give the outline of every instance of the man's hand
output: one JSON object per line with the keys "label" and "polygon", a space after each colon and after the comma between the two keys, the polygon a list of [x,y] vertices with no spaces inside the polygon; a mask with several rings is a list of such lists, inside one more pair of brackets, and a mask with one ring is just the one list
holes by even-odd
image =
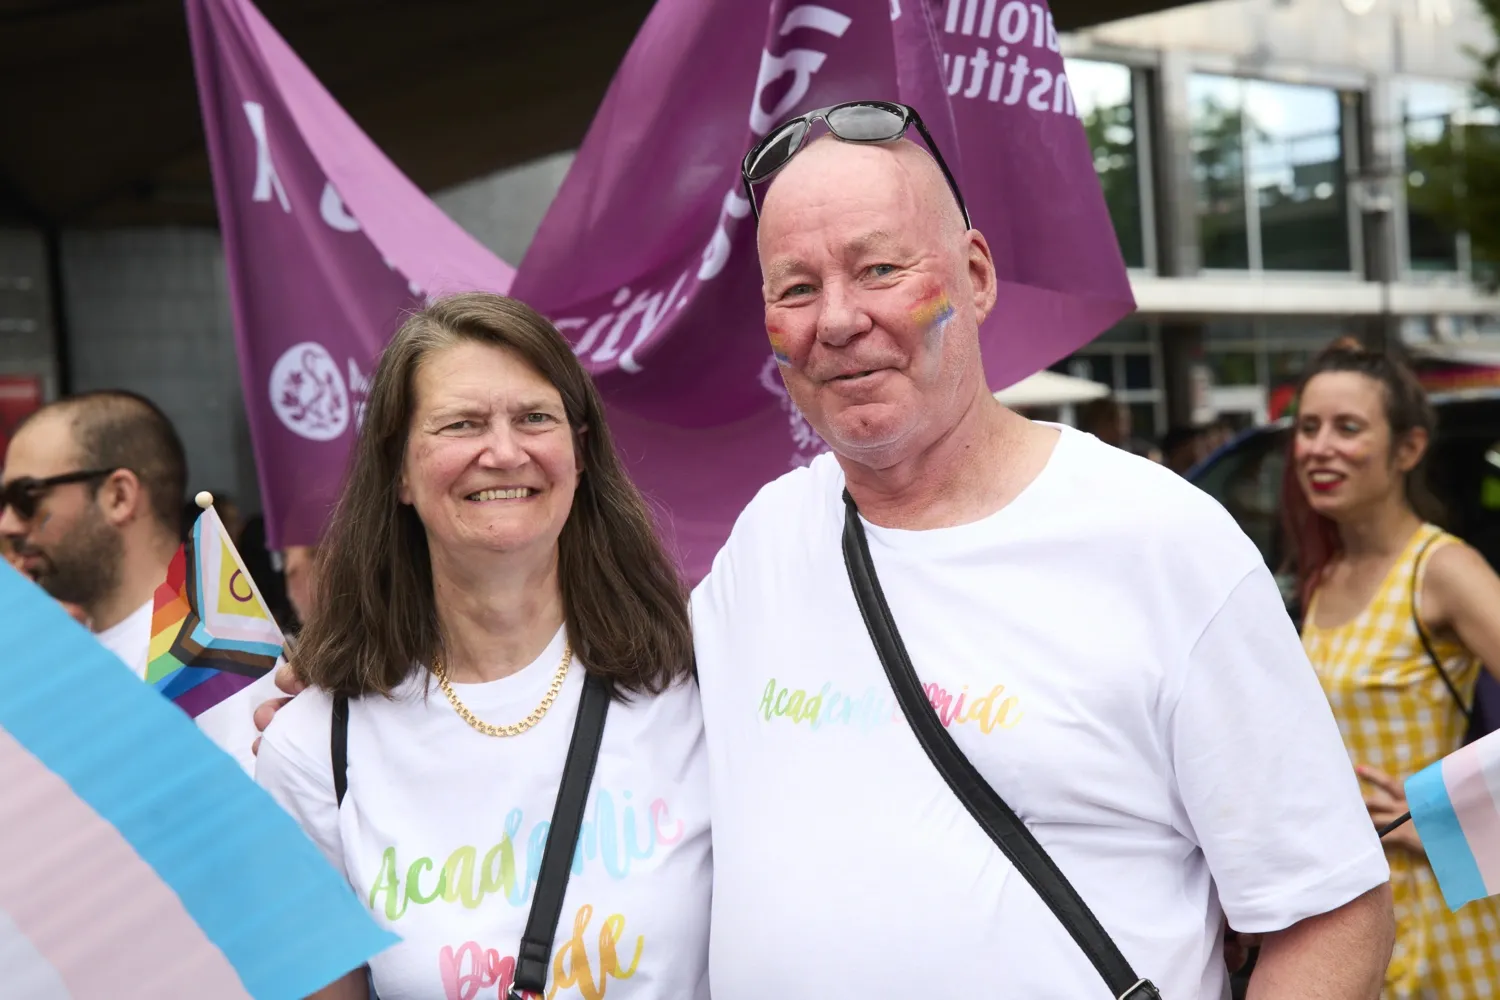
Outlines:
{"label": "man's hand", "polygon": [[[1356,768],[1357,774],[1365,782],[1364,801],[1375,826],[1380,829],[1409,812],[1403,783],[1377,769],[1361,766]],[[1384,844],[1399,846],[1421,854],[1424,850],[1414,824],[1408,821],[1381,839]]]}
{"label": "man's hand", "polygon": [[[289,663],[282,663],[275,674],[275,683],[278,689],[286,692],[286,696],[269,700],[258,706],[254,711],[253,718],[257,731],[264,732],[278,710],[307,686],[300,680]],[[252,753],[257,755],[262,738],[257,737],[252,744]]]}
{"label": "man's hand", "polygon": [[1246,1000],[1378,1000],[1394,945],[1395,929],[1391,889],[1388,881],[1333,911],[1305,919],[1288,928],[1264,935]]}

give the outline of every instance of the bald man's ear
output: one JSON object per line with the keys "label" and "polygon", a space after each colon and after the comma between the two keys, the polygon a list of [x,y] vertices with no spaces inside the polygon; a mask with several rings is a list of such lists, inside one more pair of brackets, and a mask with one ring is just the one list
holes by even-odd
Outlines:
{"label": "bald man's ear", "polygon": [[994,307],[997,297],[997,278],[992,256],[986,240],[978,230],[971,230],[967,234],[968,246],[967,268],[974,298],[973,302],[978,322],[982,323]]}

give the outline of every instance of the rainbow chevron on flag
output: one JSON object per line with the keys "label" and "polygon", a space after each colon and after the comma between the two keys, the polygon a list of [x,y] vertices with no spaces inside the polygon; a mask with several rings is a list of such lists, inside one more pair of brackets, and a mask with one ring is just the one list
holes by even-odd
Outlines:
{"label": "rainbow chevron on flag", "polygon": [[275,668],[285,640],[213,507],[209,507],[197,518],[190,535],[170,564],[167,579],[155,594],[146,681],[194,718]]}
{"label": "rainbow chevron on flag", "polygon": [[1468,902],[1500,894],[1500,731],[1496,731],[1457,750],[1407,779],[1405,786],[1411,816],[1448,906],[1455,911]]}

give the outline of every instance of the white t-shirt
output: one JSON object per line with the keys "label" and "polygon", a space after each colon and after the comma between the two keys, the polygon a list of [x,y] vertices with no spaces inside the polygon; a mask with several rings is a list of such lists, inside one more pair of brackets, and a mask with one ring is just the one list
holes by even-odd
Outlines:
{"label": "white t-shirt", "polygon": [[[259,704],[282,695],[275,685],[273,671],[198,715],[195,720],[201,730],[221,748],[235,758],[248,775],[254,773],[253,742],[260,735],[254,724],[253,713]],[[96,639],[125,663],[141,679],[145,679],[150,645],[153,601],[148,601],[122,621],[95,634]]]}
{"label": "white t-shirt", "polygon": [[[1166,1000],[1215,1000],[1228,995],[1221,936],[1223,912],[1241,932],[1264,932],[1337,907],[1388,879],[1388,869],[1329,709],[1260,555],[1219,505],[1164,468],[1065,428],[1045,469],[1015,501],[978,523],[924,532],[865,527],[881,584],[919,676],[959,746],[1029,826],[1141,975],[1153,980]],[[977,825],[930,763],[900,712],[851,593],[841,552],[843,474],[831,455],[765,487],[742,515],[692,602],[709,755],[715,846],[711,981],[715,1000],[758,1000],[772,993],[782,1000],[983,997],[1078,1000],[1110,996],[1101,978],[1043,903]]]}
{"label": "white t-shirt", "polygon": [[[307,690],[280,711],[265,733],[255,777],[293,815],[384,926],[404,939],[370,962],[380,1000],[493,1000],[507,995],[583,686],[584,670],[577,658],[554,705],[533,729],[511,739],[485,736],[464,723],[425,670],[416,672],[390,699],[371,697],[351,701],[348,734],[348,786],[342,808],[337,808],[331,769],[331,698],[323,691]],[[688,681],[659,695],[611,705],[555,944],[547,987],[566,1000],[706,1000],[711,871],[706,766],[698,692]],[[454,684],[460,700],[481,720],[504,724],[524,717],[542,700],[561,659],[564,637],[562,630],[536,661],[514,675],[485,684]]]}

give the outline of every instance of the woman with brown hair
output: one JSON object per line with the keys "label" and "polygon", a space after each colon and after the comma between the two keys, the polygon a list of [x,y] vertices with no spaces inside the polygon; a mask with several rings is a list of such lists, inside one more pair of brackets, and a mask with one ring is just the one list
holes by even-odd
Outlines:
{"label": "woman with brown hair", "polygon": [[[1425,459],[1434,427],[1434,415],[1414,374],[1396,358],[1341,339],[1315,359],[1301,386],[1283,489],[1283,513],[1296,565],[1305,649],[1322,682],[1365,791],[1372,822],[1382,828],[1407,812],[1404,779],[1462,746],[1481,664],[1500,667],[1500,580],[1479,553],[1435,525],[1437,506],[1425,484]],[[1415,828],[1408,822],[1386,836],[1398,935],[1382,996],[1393,1000],[1477,997],[1500,981],[1500,900],[1479,900],[1454,913],[1447,909]]]}
{"label": "woman with brown hair", "polygon": [[[565,340],[538,314],[515,300],[475,292],[436,302],[407,320],[383,354],[374,375],[350,475],[319,550],[315,605],[294,653],[307,689],[277,713],[260,745],[257,778],[301,824],[383,924],[403,940],[370,962],[370,976],[381,1000],[507,997],[520,966],[545,969],[548,996],[658,1000],[705,997],[710,866],[706,775],[686,592],[614,450],[598,394]],[[586,804],[576,845],[544,879],[567,871],[560,922],[541,948],[518,948],[536,893],[562,778],[585,742],[590,699],[608,706],[592,774],[582,773]],[[365,998],[362,974],[353,974],[318,995]]]}

